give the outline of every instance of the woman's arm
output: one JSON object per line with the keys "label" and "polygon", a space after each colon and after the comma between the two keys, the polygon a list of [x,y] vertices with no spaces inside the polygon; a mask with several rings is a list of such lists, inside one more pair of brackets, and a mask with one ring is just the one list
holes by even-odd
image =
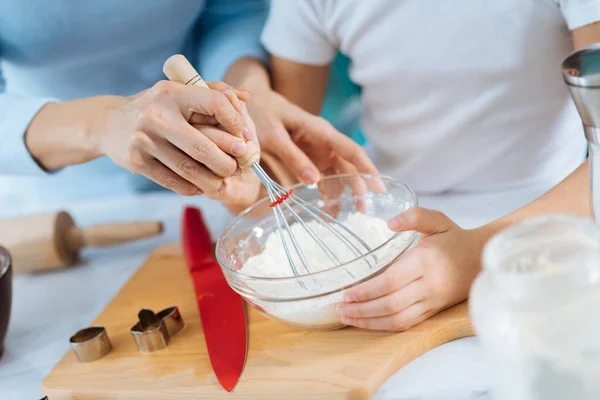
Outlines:
{"label": "woman's arm", "polygon": [[[203,193],[212,198],[224,201],[233,198],[230,185],[225,185],[224,179],[233,175],[238,167],[233,157],[246,157],[246,140],[250,140],[251,132],[244,117],[235,106],[242,100],[247,100],[247,92],[219,88],[223,83],[213,83],[213,88],[203,88],[165,81],[161,81],[151,88],[129,97],[103,96],[70,101],[49,103],[42,107],[27,123],[24,133],[9,124],[0,125],[0,137],[20,138],[22,151],[34,159],[41,168],[49,171],[84,162],[100,156],[108,156],[118,165],[135,173],[141,174],[163,186],[185,195],[197,195]],[[188,122],[193,115],[198,126],[194,127]],[[225,131],[212,126],[221,123]],[[10,119],[12,115],[4,115],[4,119]]]}
{"label": "woman's arm", "polygon": [[32,120],[39,112],[42,107],[55,99],[30,96],[15,95],[4,93],[5,83],[0,69],[0,174],[17,175],[42,175],[46,173],[36,162],[31,155],[26,146],[24,136]]}
{"label": "woman's arm", "polygon": [[100,113],[112,103],[117,103],[120,98],[111,96],[101,96],[87,99],[59,102],[51,102],[42,107],[32,120],[25,133],[25,138],[24,142],[30,154],[44,170],[51,171],[72,165],[81,164],[92,160],[102,155],[92,144],[91,135],[93,131],[92,124],[95,113]]}

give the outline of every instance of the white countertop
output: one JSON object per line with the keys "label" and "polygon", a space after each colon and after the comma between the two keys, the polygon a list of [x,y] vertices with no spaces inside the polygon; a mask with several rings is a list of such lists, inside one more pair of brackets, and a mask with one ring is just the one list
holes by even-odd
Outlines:
{"label": "white countertop", "polygon": [[[127,194],[93,200],[77,201],[75,196],[62,200],[44,200],[20,199],[14,193],[10,196],[0,196],[0,218],[10,216],[62,208],[70,211],[79,225],[139,219],[159,219],[165,223],[165,233],[160,237],[103,250],[90,250],[83,252],[84,264],[76,267],[42,275],[15,277],[12,315],[4,355],[0,361],[0,400],[36,400],[41,398],[40,382],[69,348],[68,339],[75,331],[89,325],[106,304],[142,263],[150,251],[159,244],[179,241],[179,220],[182,206],[190,202],[203,208],[213,235],[221,232],[230,217],[221,205],[203,198],[183,198],[167,192],[157,192],[143,195]],[[381,387],[373,399],[386,400],[445,400],[490,399],[490,369],[482,358],[476,338],[467,338],[447,344],[433,350],[402,368]],[[543,190],[530,189],[519,191],[486,194],[465,202],[464,198],[421,199],[420,205],[443,210],[464,227],[474,227],[522,205],[541,194]]]}

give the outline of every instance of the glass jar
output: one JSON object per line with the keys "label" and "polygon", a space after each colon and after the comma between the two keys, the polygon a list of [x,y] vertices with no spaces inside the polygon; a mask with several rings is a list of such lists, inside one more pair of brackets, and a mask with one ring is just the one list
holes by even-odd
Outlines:
{"label": "glass jar", "polygon": [[12,289],[12,277],[11,258],[9,253],[7,250],[0,246],[0,356],[1,358],[4,348],[4,340],[8,327],[11,311]]}
{"label": "glass jar", "polygon": [[538,218],[516,225],[500,233],[490,240],[483,251],[483,270],[472,287],[470,305],[472,321],[493,372],[495,400],[600,400],[600,227],[590,220],[557,215]]}

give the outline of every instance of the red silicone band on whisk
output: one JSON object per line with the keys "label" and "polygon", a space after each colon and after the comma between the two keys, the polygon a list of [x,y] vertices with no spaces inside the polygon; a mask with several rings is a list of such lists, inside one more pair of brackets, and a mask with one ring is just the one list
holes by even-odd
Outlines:
{"label": "red silicone band on whisk", "polygon": [[280,204],[284,201],[289,198],[292,193],[294,192],[292,188],[288,192],[281,196],[276,199],[276,200],[269,204],[269,207],[275,207],[275,206]]}

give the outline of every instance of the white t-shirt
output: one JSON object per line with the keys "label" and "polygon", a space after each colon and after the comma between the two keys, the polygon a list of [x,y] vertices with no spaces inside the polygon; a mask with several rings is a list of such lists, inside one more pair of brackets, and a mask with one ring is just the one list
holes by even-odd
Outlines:
{"label": "white t-shirt", "polygon": [[586,145],[580,119],[561,76],[560,62],[574,49],[569,30],[600,20],[600,0],[272,0],[271,13],[262,36],[263,43],[270,52],[278,57],[312,65],[330,64],[338,49],[351,59],[350,78],[362,88],[363,113],[362,122],[375,161],[381,172],[404,180],[419,194],[466,193],[511,189],[533,185],[551,188],[581,164],[586,154]]}

